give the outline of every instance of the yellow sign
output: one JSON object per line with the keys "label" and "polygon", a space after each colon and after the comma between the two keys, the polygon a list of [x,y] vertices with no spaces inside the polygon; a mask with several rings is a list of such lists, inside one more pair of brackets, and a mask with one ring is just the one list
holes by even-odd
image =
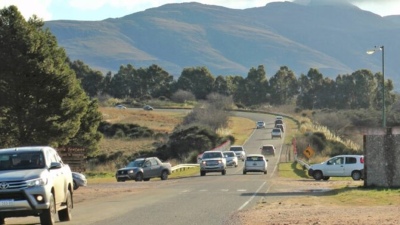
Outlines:
{"label": "yellow sign", "polygon": [[309,146],[303,151],[303,153],[307,158],[311,158],[315,153],[313,149]]}

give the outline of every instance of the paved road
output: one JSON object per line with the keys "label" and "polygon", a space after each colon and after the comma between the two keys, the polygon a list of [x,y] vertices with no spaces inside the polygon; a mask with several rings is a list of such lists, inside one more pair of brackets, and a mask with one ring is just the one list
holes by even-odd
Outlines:
{"label": "paved road", "polygon": [[[199,175],[194,177],[162,181],[156,180],[148,182],[132,182],[118,183],[118,185],[126,185],[140,191],[108,197],[104,196],[95,200],[86,201],[76,204],[73,213],[73,220],[64,224],[72,225],[79,224],[113,225],[130,224],[168,224],[181,225],[193,224],[197,225],[222,224],[233,214],[239,210],[247,209],[253,206],[263,199],[266,193],[270,190],[273,176],[276,172],[282,149],[282,139],[271,139],[270,132],[273,126],[274,116],[262,114],[241,113],[235,115],[249,118],[255,121],[264,120],[267,125],[267,129],[256,129],[244,145],[247,153],[260,153],[259,147],[263,144],[274,144],[278,151],[275,157],[268,157],[268,174],[254,173],[242,174],[242,162],[235,168],[229,168],[225,177],[218,173],[210,173],[203,177]],[[38,218],[8,219],[9,224],[33,224],[38,223]]]}

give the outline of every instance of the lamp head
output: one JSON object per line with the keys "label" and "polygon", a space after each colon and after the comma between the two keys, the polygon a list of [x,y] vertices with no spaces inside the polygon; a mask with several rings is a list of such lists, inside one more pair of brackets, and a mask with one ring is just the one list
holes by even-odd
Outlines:
{"label": "lamp head", "polygon": [[370,55],[375,53],[376,50],[368,50],[366,53]]}

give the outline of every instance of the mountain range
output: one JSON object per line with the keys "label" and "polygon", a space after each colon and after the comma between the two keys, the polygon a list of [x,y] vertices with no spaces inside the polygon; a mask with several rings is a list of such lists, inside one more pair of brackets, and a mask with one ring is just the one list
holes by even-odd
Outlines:
{"label": "mountain range", "polygon": [[[99,21],[84,21],[64,20],[46,21],[45,25],[56,37],[60,46],[64,48],[71,60],[81,60],[92,68],[104,72],[117,72],[121,65],[132,64],[135,68],[148,67],[153,64],[158,65],[172,75],[179,76],[185,67],[206,66],[214,76],[223,75],[240,75],[246,77],[249,70],[263,64],[269,77],[273,76],[281,66],[286,66],[298,75],[307,73],[310,68],[316,68],[326,77],[335,78],[340,74],[349,74],[360,69],[368,69],[374,73],[382,71],[382,61],[384,65],[385,78],[394,80],[395,89],[400,89],[400,19],[400,15],[383,17],[349,4],[338,4],[313,0],[304,5],[293,2],[277,2],[269,3],[262,7],[243,9],[233,9],[219,6],[202,4],[194,2],[169,4],[124,16],[120,18],[110,18]],[[366,54],[367,50],[376,50],[374,55]],[[380,51],[380,46],[384,46],[384,52]]]}

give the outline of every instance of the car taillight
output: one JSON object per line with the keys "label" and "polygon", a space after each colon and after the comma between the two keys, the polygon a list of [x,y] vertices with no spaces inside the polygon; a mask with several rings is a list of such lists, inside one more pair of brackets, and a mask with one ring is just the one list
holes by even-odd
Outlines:
{"label": "car taillight", "polygon": [[360,163],[364,164],[364,158],[362,156],[360,159]]}

